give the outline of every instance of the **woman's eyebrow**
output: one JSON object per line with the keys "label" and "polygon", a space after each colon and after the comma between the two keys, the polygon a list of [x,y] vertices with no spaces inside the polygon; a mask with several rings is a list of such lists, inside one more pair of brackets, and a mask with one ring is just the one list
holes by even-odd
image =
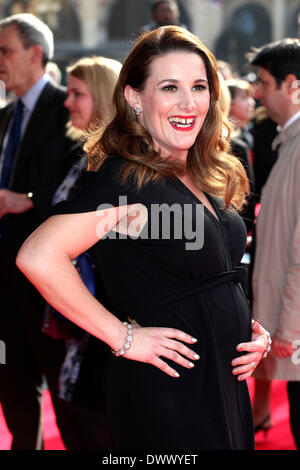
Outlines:
{"label": "woman's eyebrow", "polygon": [[[156,84],[159,85],[160,85],[165,82],[172,83],[176,83],[180,82],[180,80],[174,79],[164,79],[160,81]],[[201,78],[194,80],[194,83],[198,83],[203,82],[208,83],[207,79]]]}

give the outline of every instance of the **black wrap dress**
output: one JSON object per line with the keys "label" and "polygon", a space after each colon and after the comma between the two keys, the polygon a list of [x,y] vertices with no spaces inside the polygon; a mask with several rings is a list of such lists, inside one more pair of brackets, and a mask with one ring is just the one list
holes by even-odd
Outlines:
{"label": "black wrap dress", "polygon": [[74,198],[55,207],[54,214],[80,213],[99,210],[112,206],[138,204],[143,213],[143,221],[135,224],[133,234],[111,232],[92,248],[101,287],[100,301],[113,313],[123,321],[129,316],[143,326],[156,326],[178,328],[198,339],[196,344],[188,346],[201,356],[192,370],[170,362],[173,368],[179,372],[180,378],[170,377],[154,366],[114,356],[109,350],[104,359],[99,357],[99,365],[102,369],[101,378],[104,390],[101,398],[108,449],[181,450],[225,450],[254,448],[252,413],[246,381],[239,382],[232,372],[231,360],[237,356],[236,345],[251,339],[251,314],[241,285],[242,275],[239,265],[246,245],[246,231],[244,222],[236,212],[222,210],[222,200],[207,195],[217,215],[218,220],[179,179],[166,178],[162,181],[147,183],[139,192],[131,181],[124,185],[120,184],[119,176],[124,159],[110,156],[97,172],[85,172],[81,181],[81,187]]}

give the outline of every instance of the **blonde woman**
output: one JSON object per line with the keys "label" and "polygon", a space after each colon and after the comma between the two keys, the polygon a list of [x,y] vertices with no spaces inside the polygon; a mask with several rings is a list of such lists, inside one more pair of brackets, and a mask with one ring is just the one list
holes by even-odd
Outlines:
{"label": "blonde woman", "polygon": [[[58,379],[58,390],[51,390],[51,393],[57,393],[59,398],[63,400],[63,409],[64,417],[61,418],[59,410],[56,414],[57,422],[64,421],[60,427],[63,440],[68,450],[89,449],[101,449],[104,445],[104,435],[101,430],[101,420],[98,416],[103,405],[101,388],[103,383],[102,377],[103,371],[103,343],[96,339],[66,320],[58,311],[47,304],[44,322],[44,333],[56,340],[66,340],[66,355]],[[80,185],[78,181],[83,170],[86,166],[87,160],[82,148],[86,136],[92,127],[107,122],[112,119],[114,115],[113,94],[118,78],[121,65],[118,61],[103,57],[86,57],[79,60],[67,68],[67,84],[68,94],[65,104],[70,113],[67,134],[74,139],[74,146],[70,153],[70,158],[74,159],[74,164],[55,192],[52,204],[68,199],[71,195],[72,191],[76,191]],[[93,268],[93,259],[87,250],[73,261],[85,285],[93,295],[99,294]]]}
{"label": "blonde woman", "polygon": [[79,131],[87,131],[92,124],[108,121],[113,117],[114,111],[114,107],[112,97],[121,67],[121,63],[113,59],[102,57],[88,57],[78,60],[67,68],[68,80],[68,96],[64,105],[68,108],[70,115],[70,124]]}

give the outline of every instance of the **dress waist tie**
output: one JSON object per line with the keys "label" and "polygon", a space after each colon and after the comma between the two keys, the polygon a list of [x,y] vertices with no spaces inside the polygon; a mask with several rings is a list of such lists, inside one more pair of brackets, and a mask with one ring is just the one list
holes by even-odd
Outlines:
{"label": "dress waist tie", "polygon": [[210,277],[199,280],[188,282],[175,287],[170,290],[167,290],[165,294],[160,293],[159,298],[155,299],[155,298],[143,308],[143,312],[148,312],[159,307],[178,301],[190,296],[195,295],[225,283],[231,282],[240,283],[245,289],[247,278],[247,268],[242,266],[234,267],[230,270],[216,274],[215,276]]}

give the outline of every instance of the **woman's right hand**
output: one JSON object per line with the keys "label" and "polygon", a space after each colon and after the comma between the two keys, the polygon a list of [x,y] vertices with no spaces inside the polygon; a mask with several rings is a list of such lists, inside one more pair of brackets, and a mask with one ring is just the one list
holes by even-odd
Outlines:
{"label": "woman's right hand", "polygon": [[197,340],[183,331],[171,328],[159,327],[142,327],[132,320],[133,332],[133,341],[130,348],[123,357],[129,359],[151,364],[158,368],[168,375],[175,377],[179,377],[178,372],[167,364],[162,358],[167,358],[184,367],[190,369],[194,367],[194,361],[200,359],[199,355],[182,343],[195,344]]}

